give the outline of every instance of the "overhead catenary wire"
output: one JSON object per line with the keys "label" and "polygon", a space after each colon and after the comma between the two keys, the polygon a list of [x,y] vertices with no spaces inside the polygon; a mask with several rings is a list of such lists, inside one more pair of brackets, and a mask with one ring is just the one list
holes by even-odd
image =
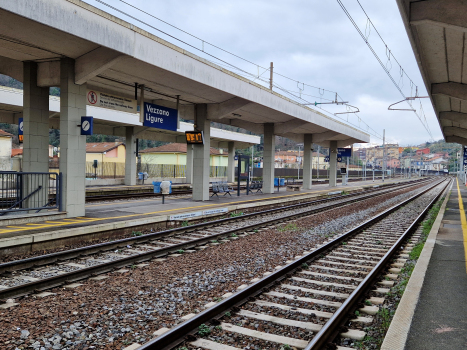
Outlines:
{"label": "overhead catenary wire", "polygon": [[[264,79],[260,76],[271,69],[268,67],[264,67],[222,48],[196,36],[165,21],[129,3],[123,0],[118,0],[122,3],[161,22],[194,38],[201,41],[202,49],[162,30],[132,15],[109,4],[102,0],[94,0],[97,2],[140,23],[141,23],[167,36],[209,56],[216,60],[213,64],[225,65],[226,67],[240,71],[242,76],[252,79],[254,81],[259,80],[266,84],[269,84],[269,80]],[[253,74],[235,65],[208,52],[204,48],[205,44],[213,47],[237,58],[264,70],[264,72],[260,74]],[[307,84],[274,71],[273,74],[305,86],[316,89],[322,96],[326,92],[334,94],[343,101],[343,100],[337,92]],[[292,96],[294,101],[303,104],[302,100],[309,104],[311,102],[302,99],[283,88],[278,86],[274,83],[273,85],[282,91]],[[347,121],[341,117],[334,116],[360,129],[360,127]],[[368,129],[375,131],[364,122]],[[320,95],[319,99],[330,100],[321,96]],[[332,113],[321,108],[320,109],[332,115]],[[375,137],[380,138],[376,133]],[[360,121],[362,119],[358,117]]]}
{"label": "overhead catenary wire", "polygon": [[[385,46],[386,48],[386,55],[388,58],[393,57],[394,61],[398,64],[400,69],[399,73],[400,73],[399,83],[397,83],[387,67],[387,62],[384,64],[368,40],[368,36],[364,34],[347,9],[344,5],[341,0],[336,0],[357,31],[369,48],[370,50],[390,79],[404,98],[407,99],[407,98],[400,85],[401,81],[403,84],[403,79],[404,75],[408,78],[411,84],[415,85],[408,75],[405,72],[400,64],[392,53],[388,46],[383,39],[372,22],[370,18],[365,11],[359,0],[357,1],[364,13],[367,18],[367,24],[371,26],[375,31]],[[420,111],[423,113],[423,118],[414,110],[414,112],[417,117],[422,124],[432,140],[434,140],[430,129],[425,117],[424,111]],[[406,100],[412,109],[414,109],[410,101],[411,100]],[[392,63],[391,66],[392,69]]]}
{"label": "overhead catenary wire", "polygon": [[[228,65],[243,72],[249,76],[255,77],[258,76],[242,69],[205,51],[204,48],[199,48],[160,29],[155,27],[150,24],[135,17],[126,12],[111,5],[102,0],[94,0],[97,2],[133,19],[178,41],[210,56]],[[151,14],[123,0],[117,0],[128,6],[155,19],[200,41],[202,45],[206,44],[241,60],[265,70],[265,71],[269,71],[269,67],[264,67],[218,46],[198,37]],[[304,85],[313,88],[318,89],[335,94],[336,92],[304,83],[277,72],[275,70],[273,74]]]}

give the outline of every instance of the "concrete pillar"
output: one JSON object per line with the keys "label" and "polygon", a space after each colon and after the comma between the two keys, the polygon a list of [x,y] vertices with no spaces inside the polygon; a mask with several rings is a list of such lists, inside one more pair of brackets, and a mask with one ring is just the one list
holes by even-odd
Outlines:
{"label": "concrete pillar", "polygon": [[227,182],[232,182],[232,184],[235,180],[235,145],[232,141],[228,143],[228,157],[227,178]]}
{"label": "concrete pillar", "polygon": [[210,122],[207,118],[207,104],[197,104],[195,107],[195,123],[198,130],[203,131],[204,137],[204,145],[193,145],[193,182],[192,186],[193,196],[193,200],[204,201],[209,200],[209,188],[210,166]]}
{"label": "concrete pillar", "polygon": [[136,139],[134,136],[134,127],[126,127],[126,135],[125,144],[126,148],[125,165],[125,177],[124,184],[132,186],[136,184]]}
{"label": "concrete pillar", "polygon": [[187,148],[186,165],[186,183],[191,184],[193,183],[193,145],[191,144],[187,144]]}
{"label": "concrete pillar", "polygon": [[263,193],[274,193],[274,170],[275,146],[274,123],[264,123],[264,138],[263,161]]}
{"label": "concrete pillar", "polygon": [[33,62],[23,62],[24,83],[23,106],[23,127],[24,133],[23,156],[23,171],[28,172],[48,172],[49,166],[49,88],[37,87],[37,63]]}
{"label": "concrete pillar", "polygon": [[[23,100],[23,129],[24,135],[23,152],[23,172],[37,172],[48,173],[49,169],[49,88],[37,87],[37,62],[23,62],[24,87]],[[48,200],[48,195],[49,181],[47,175],[41,175],[27,177],[24,186],[23,192],[25,196],[35,191],[41,186],[40,190],[26,200],[26,207],[30,208],[41,207],[47,204]]]}
{"label": "concrete pillar", "polygon": [[330,141],[329,156],[330,157],[329,162],[329,186],[334,188],[337,184],[337,141]]}
{"label": "concrete pillar", "polygon": [[63,207],[69,217],[85,216],[85,172],[86,150],[86,137],[80,135],[80,130],[81,116],[86,116],[86,84],[80,85],[75,85],[74,72],[74,60],[67,58],[62,58],[60,65],[60,86],[61,90],[60,107],[60,171],[63,177]]}
{"label": "concrete pillar", "polygon": [[311,189],[312,187],[312,149],[311,151],[312,145],[312,134],[305,134],[304,137],[304,142],[303,175],[303,189]]}

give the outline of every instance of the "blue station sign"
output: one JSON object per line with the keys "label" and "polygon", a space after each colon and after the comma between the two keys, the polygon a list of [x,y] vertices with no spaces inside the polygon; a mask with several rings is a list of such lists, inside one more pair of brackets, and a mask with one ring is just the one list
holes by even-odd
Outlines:
{"label": "blue station sign", "polygon": [[466,165],[467,165],[467,146],[464,146],[463,149],[463,164]]}
{"label": "blue station sign", "polygon": [[20,143],[22,143],[24,139],[24,127],[23,118],[19,118],[18,127],[18,138]]}
{"label": "blue station sign", "polygon": [[343,157],[351,157],[352,155],[352,149],[350,148],[338,148],[338,156]]}
{"label": "blue station sign", "polygon": [[177,126],[178,110],[174,109],[149,103],[144,103],[143,118],[143,125],[147,127],[176,131],[177,130]]}

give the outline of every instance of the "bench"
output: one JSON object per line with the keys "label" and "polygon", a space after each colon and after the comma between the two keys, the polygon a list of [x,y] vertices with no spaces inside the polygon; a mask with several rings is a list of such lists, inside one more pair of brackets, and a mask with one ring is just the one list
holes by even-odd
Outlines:
{"label": "bench", "polygon": [[297,192],[301,190],[302,185],[299,185],[290,184],[286,185],[286,191],[295,192]]}
{"label": "bench", "polygon": [[256,190],[255,194],[256,193],[260,192],[262,193],[263,182],[261,181],[252,181],[250,185],[250,191],[253,192],[253,190]]}
{"label": "bench", "polygon": [[212,185],[212,190],[213,194],[211,196],[212,198],[215,194],[219,198],[218,193],[224,193],[224,197],[228,193],[231,197],[231,193],[229,192],[233,192],[233,188],[228,185],[227,182],[213,182]]}

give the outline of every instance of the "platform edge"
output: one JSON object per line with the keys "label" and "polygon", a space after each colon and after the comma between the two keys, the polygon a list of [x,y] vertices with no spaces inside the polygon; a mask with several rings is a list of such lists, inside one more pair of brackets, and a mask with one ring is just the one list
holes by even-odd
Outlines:
{"label": "platform edge", "polygon": [[408,337],[416,307],[417,306],[428,266],[430,261],[437,237],[454,182],[453,181],[446,191],[447,194],[428,236],[423,249],[417,262],[403,294],[382,344],[380,350],[404,350]]}

